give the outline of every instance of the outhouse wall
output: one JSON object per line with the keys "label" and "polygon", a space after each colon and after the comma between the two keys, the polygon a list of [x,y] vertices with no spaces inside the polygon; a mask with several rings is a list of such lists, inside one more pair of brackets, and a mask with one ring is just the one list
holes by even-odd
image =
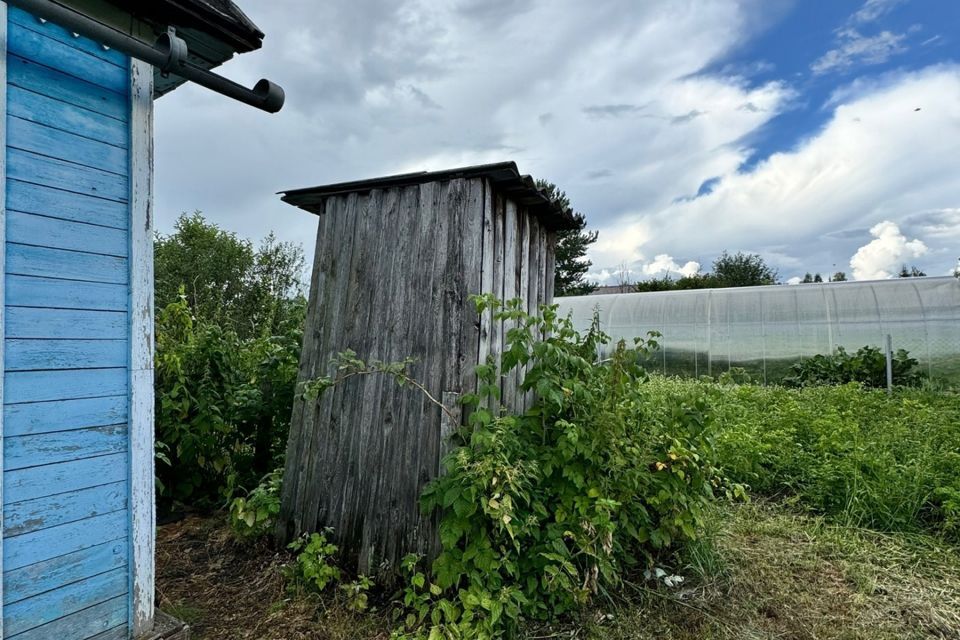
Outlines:
{"label": "outhouse wall", "polygon": [[0,230],[4,238],[3,303],[2,467],[3,527],[2,638],[124,639],[149,627],[152,616],[153,509],[152,480],[152,236],[149,206],[152,69],[117,52],[11,7],[4,18],[5,165],[0,174],[5,202]]}
{"label": "outhouse wall", "polygon": [[[336,373],[330,363],[337,354],[351,348],[361,359],[394,362],[413,357],[410,373],[435,398],[457,413],[459,395],[475,391],[475,366],[489,355],[499,356],[508,326],[492,319],[492,311],[479,318],[469,296],[489,292],[501,299],[522,298],[530,311],[552,299],[554,231],[482,176],[366,190],[327,197],[319,207],[319,226],[299,377],[301,381]],[[280,535],[286,538],[331,526],[342,552],[357,559],[358,571],[388,575],[407,552],[435,552],[434,522],[419,510],[419,496],[424,486],[438,475],[449,437],[461,419],[447,414],[420,391],[378,375],[356,377],[328,391],[318,401],[296,401],[288,447]],[[503,404],[521,410],[530,399],[517,391],[516,373],[503,379]]]}

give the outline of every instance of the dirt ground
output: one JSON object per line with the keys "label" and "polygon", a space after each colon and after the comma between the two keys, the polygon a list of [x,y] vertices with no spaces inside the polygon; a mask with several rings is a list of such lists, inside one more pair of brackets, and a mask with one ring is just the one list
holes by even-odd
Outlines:
{"label": "dirt ground", "polygon": [[[604,640],[703,639],[865,640],[914,638],[960,640],[960,555],[956,547],[927,537],[882,534],[827,524],[822,519],[792,514],[776,506],[759,504],[729,508],[719,512],[713,529],[703,544],[693,545],[675,571],[686,578],[680,588],[625,583],[619,593],[606,595],[603,611],[595,610],[559,626],[531,631],[526,638],[600,638]],[[223,515],[195,516],[159,528],[157,556],[157,602],[163,610],[189,623],[197,640],[337,640],[351,638],[388,639],[392,625],[386,612],[376,609],[360,614],[350,611],[335,591],[322,597],[288,589],[283,567],[290,557],[264,545],[240,545],[231,536]]]}
{"label": "dirt ground", "polygon": [[339,604],[334,597],[322,598],[288,589],[282,568],[290,556],[275,551],[265,544],[250,545],[237,542],[231,535],[222,513],[209,516],[190,516],[178,522],[159,527],[157,543],[157,603],[162,610],[188,623],[195,640],[337,640],[351,638],[386,638],[390,635],[385,619],[375,612],[358,616]]}

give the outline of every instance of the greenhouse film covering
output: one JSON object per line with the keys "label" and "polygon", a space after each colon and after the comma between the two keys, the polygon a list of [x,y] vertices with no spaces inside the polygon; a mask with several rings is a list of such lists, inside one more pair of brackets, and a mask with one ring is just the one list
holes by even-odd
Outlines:
{"label": "greenhouse film covering", "polygon": [[669,375],[717,375],[736,366],[747,370],[753,378],[774,383],[785,375],[789,366],[813,355],[833,353],[840,346],[851,352],[866,345],[884,348],[887,334],[892,337],[893,350],[905,349],[920,362],[924,372],[931,377],[960,383],[960,280],[948,276],[865,281],[562,297],[556,301],[563,316],[569,313],[578,331],[588,330],[595,312],[599,314],[600,327],[613,338],[608,350],[619,340],[645,336],[649,330],[661,333],[659,350],[652,354],[649,367]]}

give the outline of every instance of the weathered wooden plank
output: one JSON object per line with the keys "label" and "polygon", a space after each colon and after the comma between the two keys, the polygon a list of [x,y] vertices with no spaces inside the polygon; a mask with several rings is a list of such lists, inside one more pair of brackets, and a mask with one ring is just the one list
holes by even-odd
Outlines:
{"label": "weathered wooden plank", "polygon": [[[508,199],[504,203],[503,286],[501,298],[505,303],[517,298],[518,292],[517,281],[519,232],[516,202]],[[517,402],[517,372],[514,368],[509,371],[504,371],[501,384],[502,398],[502,404],[510,410],[515,410]],[[516,325],[515,321],[509,320],[504,322],[501,329],[503,344],[501,351],[505,352],[508,347],[508,335]]]}
{"label": "weathered wooden plank", "polygon": [[[450,260],[457,261],[464,192],[463,179],[431,184],[420,187],[420,209],[419,254],[426,258],[421,280],[414,294],[429,299],[434,313],[418,319],[411,327],[414,353],[420,358],[419,379],[433,397],[442,401],[445,371],[456,368],[457,341],[455,332],[459,330],[459,315],[453,308],[454,287]],[[441,409],[422,394],[414,391],[411,398],[411,414],[408,421],[408,433],[401,446],[408,451],[410,464],[402,511],[408,536],[408,549],[415,549],[419,554],[431,551],[434,528],[432,519],[424,518],[419,507],[419,496],[424,486],[435,477],[439,461]]]}
{"label": "weathered wooden plank", "polygon": [[7,58],[8,82],[12,85],[72,105],[124,122],[128,121],[129,109],[125,100],[119,99],[116,92],[90,83],[68,74],[11,53]]}
{"label": "weathered wooden plank", "polygon": [[[494,231],[493,254],[493,277],[491,281],[491,288],[487,291],[493,294],[500,301],[504,301],[504,266],[505,244],[505,204],[502,197],[494,191],[493,198],[493,221]],[[499,383],[502,388],[501,369],[500,364],[504,339],[503,320],[492,319],[491,326],[490,353],[493,357],[496,364]],[[492,409],[498,410],[502,402],[500,401],[492,402]]]}
{"label": "weathered wooden plank", "polygon": [[462,252],[460,265],[454,273],[456,280],[460,287],[462,313],[459,337],[460,380],[457,386],[461,394],[476,392],[476,379],[475,368],[478,363],[481,341],[482,321],[469,297],[481,293],[484,264],[483,257],[483,247],[485,232],[485,198],[484,182],[481,178],[468,181],[464,213],[460,228]]}
{"label": "weathered wooden plank", "polygon": [[34,123],[39,126],[44,126],[62,130],[87,139],[94,140],[123,149],[128,148],[128,135],[127,126],[124,121],[30,90],[12,84],[8,89],[8,114],[13,117]]}
{"label": "weathered wooden plank", "polygon": [[6,281],[7,300],[17,306],[66,309],[116,311],[126,311],[127,287],[120,284],[86,282],[28,276],[8,275]]}
{"label": "weathered wooden plank", "polygon": [[119,257],[11,243],[7,242],[7,274],[43,277],[56,277],[73,280],[120,284],[127,284],[129,276],[127,259]]}
{"label": "weathered wooden plank", "polygon": [[[344,215],[352,222],[351,250],[342,255],[337,286],[343,289],[343,307],[347,312],[340,320],[341,327],[338,350],[350,348],[364,359],[369,359],[368,341],[370,314],[369,296],[372,283],[365,282],[364,272],[371,259],[370,237],[373,231],[373,213],[370,209],[370,195],[352,193],[346,199]],[[360,411],[359,402],[365,380],[353,380],[343,385],[334,408],[333,420],[338,426],[338,445],[333,453],[334,466],[345,471],[346,478],[340,491],[329,497],[326,520],[338,523],[340,536],[355,541],[359,534],[357,514],[353,506],[363,492],[362,481],[363,450],[361,444],[363,433],[370,427],[358,421]],[[355,428],[341,429],[340,424],[355,424]]]}
{"label": "weathered wooden plank", "polygon": [[[382,376],[369,376],[358,385],[355,392],[358,406],[354,408],[353,419],[365,427],[359,435],[356,486],[351,499],[343,508],[354,513],[356,519],[352,526],[355,532],[359,569],[369,574],[375,573],[381,557],[380,552],[374,545],[376,533],[372,523],[378,519],[378,500],[372,494],[377,478],[383,471],[384,450],[381,431],[384,407],[379,406],[385,386],[393,383]],[[378,189],[369,193],[364,204],[370,226],[365,232],[365,240],[373,257],[364,273],[365,280],[358,281],[359,286],[370,289],[362,304],[370,306],[363,315],[367,330],[360,330],[358,347],[362,349],[368,359],[387,360],[385,324],[389,321],[387,313],[391,308],[388,302],[392,294],[389,268],[391,252],[396,248],[397,232],[395,228],[396,198],[388,196],[388,192]]]}
{"label": "weathered wooden plank", "polygon": [[127,367],[129,342],[123,340],[64,340],[8,339],[5,344],[6,353],[5,362],[6,371]]}
{"label": "weathered wooden plank", "polygon": [[[518,228],[517,259],[518,265],[516,287],[518,297],[522,299],[523,303],[522,308],[529,313],[529,302],[531,298],[528,286],[529,282],[529,260],[530,228],[531,216],[525,207],[517,207]],[[526,393],[520,391],[520,386],[525,378],[526,366],[517,368],[514,380],[516,391],[515,411],[521,412],[526,409]]]}
{"label": "weathered wooden plank", "polygon": [[5,372],[4,377],[4,403],[36,402],[120,395],[128,392],[128,375],[125,368],[109,368],[97,369]]}
{"label": "weathered wooden plank", "polygon": [[[493,282],[495,273],[495,221],[492,190],[488,180],[483,179],[482,229],[481,268],[480,289],[479,293],[494,292]],[[484,313],[480,319],[478,357],[478,363],[485,363],[487,358],[491,354],[493,335],[493,312],[489,310]]]}
{"label": "weathered wooden plank", "polygon": [[[125,312],[40,308],[8,306],[6,310],[6,334],[7,338],[74,339],[125,339],[127,330],[127,316]],[[8,299],[8,305],[14,302]]]}
{"label": "weathered wooden plank", "polygon": [[129,252],[127,232],[123,230],[14,211],[8,211],[7,222],[7,241],[13,243],[120,257],[127,257]]}
{"label": "weathered wooden plank", "polygon": [[[317,403],[295,397],[286,451],[282,489],[281,510],[275,533],[280,542],[286,542],[306,531],[302,518],[305,494],[307,461],[309,457],[309,448],[312,441],[310,426],[312,426]],[[326,213],[317,217],[318,224],[313,264],[297,381],[298,386],[315,375],[318,368],[317,359],[319,353],[318,340],[321,332],[320,319],[324,310],[319,304],[325,276],[321,268],[324,260],[323,244],[329,217]]]}
{"label": "weathered wooden plank", "polygon": [[27,182],[12,180],[8,181],[7,206],[8,210],[39,214],[48,217],[124,229],[128,228],[128,208],[125,203],[101,198],[94,195],[85,195],[52,187],[35,184],[29,182],[33,176],[27,175]]}
{"label": "weathered wooden plank", "polygon": [[[7,71],[7,32],[8,26],[7,5],[4,1],[0,6],[0,110],[0,164],[0,239],[5,239],[7,207],[6,130],[3,125],[7,119],[7,94],[8,90]],[[4,267],[5,263],[5,243],[0,241],[0,365],[4,360],[4,307],[7,293],[5,286],[6,276]],[[2,510],[4,460],[2,443],[4,435],[2,416],[0,416],[0,510]],[[0,531],[0,602],[4,591],[4,576],[6,572],[4,561],[5,556],[2,531]],[[5,636],[2,607],[0,603],[0,638]],[[2,378],[0,378],[0,404],[4,393]]]}
{"label": "weathered wooden plank", "polygon": [[461,421],[461,406],[458,402],[459,394],[452,392],[444,392],[442,396],[442,403],[447,407],[451,409],[451,413],[442,413],[440,423],[440,444],[437,468],[437,476],[442,475],[444,471],[443,459],[454,449],[452,438],[460,426]]}
{"label": "weathered wooden plank", "polygon": [[72,583],[106,571],[127,568],[127,539],[123,537],[117,539],[7,572],[4,576],[3,604],[8,605],[54,589],[58,586]]}
{"label": "weathered wooden plank", "polygon": [[[540,285],[543,268],[541,264],[541,226],[539,220],[533,216],[529,216],[528,259],[528,276],[527,289],[528,293],[527,310],[530,315],[537,315],[539,311],[539,306],[541,299]],[[525,407],[529,408],[533,404],[535,397],[535,391],[529,390],[525,397]]]}
{"label": "weathered wooden plank", "polygon": [[102,632],[88,638],[87,640],[128,640],[129,636],[129,630],[127,624],[123,624],[107,631]]}
{"label": "weathered wooden plank", "polygon": [[538,278],[538,300],[541,305],[549,304],[546,297],[546,293],[547,281],[546,277],[547,267],[547,257],[546,230],[544,226],[540,225],[538,236],[539,255],[538,266],[539,277]]}
{"label": "weathered wooden plank", "polygon": [[[125,203],[129,200],[129,184],[126,176],[41,155],[8,146],[7,154],[8,158],[7,169],[9,179],[65,190],[75,194],[87,195]],[[19,210],[32,210],[15,207]]]}
{"label": "weathered wooden plank", "polygon": [[[412,400],[410,390],[387,384],[384,404],[390,408],[389,422],[386,426],[385,467],[394,471],[390,474],[381,474],[375,495],[387,496],[386,508],[381,511],[376,528],[380,533],[381,557],[393,562],[404,549],[409,549],[409,532],[404,525],[405,519],[402,512],[406,505],[406,493],[410,489],[402,484],[415,475],[404,440],[409,431],[408,423]],[[390,308],[391,319],[387,326],[390,348],[388,359],[394,361],[419,354],[415,352],[411,328],[423,319],[417,314],[403,312],[428,302],[419,296],[412,283],[421,269],[426,254],[420,254],[420,231],[419,202],[420,190],[416,185],[400,188],[396,224],[405,230],[395,248],[398,260],[393,267],[397,275],[392,284],[394,296]],[[392,531],[396,535],[382,536],[384,531]],[[418,366],[411,371],[418,376]]]}
{"label": "weathered wooden plank", "polygon": [[[371,474],[366,477],[366,490],[372,501],[366,508],[361,536],[362,544],[362,562],[376,572],[380,563],[396,560],[387,555],[387,543],[382,533],[390,525],[391,511],[386,505],[395,506],[394,488],[399,424],[403,405],[398,400],[400,392],[391,380],[381,379],[365,389],[363,403],[373,403],[377,413],[371,417],[370,454]],[[382,222],[388,230],[403,229],[402,234],[390,233],[383,237],[383,257],[378,263],[383,290],[376,303],[385,311],[377,316],[377,331],[380,337],[377,343],[377,353],[386,361],[406,357],[399,354],[407,351],[406,343],[401,344],[396,332],[402,331],[398,312],[407,294],[408,280],[403,271],[411,258],[408,252],[412,249],[411,239],[417,228],[400,189],[390,189],[383,192],[381,210]],[[391,468],[393,472],[386,474],[379,470]]]}
{"label": "weathered wooden plank", "polygon": [[[476,212],[469,210],[469,182],[459,177],[444,184],[438,206],[440,214],[446,221],[445,234],[439,239],[444,245],[445,259],[439,263],[437,276],[442,286],[441,322],[439,334],[433,337],[433,348],[439,367],[436,375],[436,398],[442,402],[442,395],[451,393],[458,397],[463,391],[462,382],[464,317],[467,313],[467,296],[464,267],[464,252],[467,241],[464,237],[465,219]],[[428,472],[430,478],[435,477],[441,455],[443,434],[439,431],[430,457],[435,457]],[[446,413],[442,411],[430,421],[438,425]]]}
{"label": "weathered wooden plank", "polygon": [[122,481],[4,505],[3,524],[5,537],[12,537],[44,528],[68,523],[126,508],[128,489],[126,482]]}
{"label": "weathered wooden plank", "polygon": [[130,551],[130,603],[131,635],[138,638],[152,629],[154,614],[155,537],[156,531],[155,497],[154,388],[154,316],[153,143],[153,66],[142,61],[130,60],[130,114],[130,252],[129,269],[130,295],[129,374],[130,404],[129,439]]}
{"label": "weathered wooden plank", "polygon": [[32,532],[5,540],[6,564],[5,569],[8,571],[77,551],[115,539],[120,535],[126,535],[129,515],[125,509],[107,514]]}
{"label": "weathered wooden plank", "polygon": [[128,418],[128,396],[114,396],[68,400],[14,404],[8,404],[3,407],[4,436],[8,437],[28,435],[126,423]]}
{"label": "weathered wooden plank", "polygon": [[544,302],[552,305],[554,294],[555,256],[556,238],[556,233],[548,230],[545,234],[545,242],[546,262],[544,278],[545,284]]}
{"label": "weathered wooden plank", "polygon": [[58,28],[48,22],[43,28],[51,28],[42,34],[12,23],[8,33],[8,51],[23,58],[37,61],[44,65],[120,94],[125,95],[128,89],[128,74],[127,69],[92,55],[79,54],[79,50],[75,47],[51,37]]}
{"label": "weathered wooden plank", "polygon": [[[318,413],[312,435],[312,457],[308,463],[308,478],[303,519],[308,530],[313,530],[318,521],[333,523],[332,504],[330,489],[340,481],[334,475],[341,471],[329,465],[331,453],[339,451],[339,442],[343,434],[341,429],[336,428],[338,413],[345,385],[338,385],[323,396],[318,404]],[[329,361],[344,348],[342,341],[344,322],[333,319],[348,309],[350,292],[343,286],[355,240],[356,217],[351,208],[350,196],[331,198],[333,232],[330,244],[325,249],[329,254],[327,281],[330,285],[330,295],[326,295],[325,303],[331,305],[329,321],[325,323],[321,347],[321,365],[323,373],[333,373]],[[357,198],[353,193],[353,204]]]}
{"label": "weathered wooden plank", "polygon": [[4,607],[5,632],[11,636],[34,628],[127,593],[128,576],[126,569],[114,569],[56,589]]}
{"label": "weathered wooden plank", "polygon": [[97,634],[127,622],[128,599],[126,595],[122,595],[71,614],[39,627],[34,628],[9,638],[19,640],[49,640],[54,637],[58,640],[86,640]]}
{"label": "weathered wooden plank", "polygon": [[5,470],[12,471],[18,469],[58,463],[127,451],[127,425],[113,425],[109,426],[5,438]]}
{"label": "weathered wooden plank", "polygon": [[52,157],[79,165],[123,176],[128,174],[128,151],[124,148],[17,117],[8,117],[7,122],[8,132],[7,147]]}
{"label": "weathered wooden plank", "polygon": [[41,22],[38,18],[19,8],[13,7],[9,11],[9,20],[12,25],[17,25],[11,28],[14,36],[19,27],[35,32],[45,37],[69,46],[74,49],[119,67],[123,70],[127,65],[127,56],[121,52],[114,49],[105,48],[100,44],[88,38],[76,35],[68,30],[54,23],[47,21]]}
{"label": "weathered wooden plank", "polygon": [[[128,466],[125,454],[114,454],[71,461],[63,463],[4,472],[3,498],[5,503],[26,500],[126,479]],[[125,535],[125,531],[121,530],[121,534]]]}

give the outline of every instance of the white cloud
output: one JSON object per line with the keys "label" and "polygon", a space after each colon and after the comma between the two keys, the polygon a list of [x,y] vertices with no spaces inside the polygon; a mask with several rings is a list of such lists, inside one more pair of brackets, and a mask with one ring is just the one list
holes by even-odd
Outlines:
{"label": "white cloud", "polygon": [[866,0],[863,6],[850,17],[852,21],[864,23],[873,21],[889,12],[896,6],[906,1],[904,0]]}
{"label": "white cloud", "polygon": [[[864,86],[862,92],[847,92],[822,129],[791,151],[776,153],[745,172],[735,168],[698,174],[702,177],[721,176],[710,193],[693,199],[663,203],[656,200],[635,204],[634,213],[601,228],[601,237],[615,237],[621,228],[641,226],[647,230],[644,242],[632,251],[709,258],[724,249],[735,251],[742,249],[772,255],[771,246],[791,256],[803,256],[808,262],[790,266],[791,271],[831,273],[843,269],[828,256],[851,255],[861,243],[855,237],[831,235],[839,229],[865,229],[881,219],[901,223],[918,212],[949,211],[925,222],[947,232],[959,203],[956,174],[957,150],[960,146],[960,65],[941,65],[910,73],[886,76],[885,81]],[[609,261],[593,260],[598,267],[619,263],[620,258]],[[942,270],[948,265],[930,265],[929,272]],[[819,263],[810,257],[824,254]],[[932,259],[936,246],[930,243]],[[920,236],[933,243],[934,237]]]}
{"label": "white cloud", "polygon": [[849,262],[855,280],[863,280],[884,279],[892,277],[900,267],[908,261],[918,258],[927,253],[928,248],[920,239],[909,240],[901,232],[897,224],[890,221],[883,221],[870,228],[870,234],[875,238],[867,244],[859,248]]}
{"label": "white cloud", "polygon": [[700,271],[701,266],[698,262],[692,261],[688,261],[682,265],[678,264],[669,254],[659,254],[652,259],[654,260],[642,266],[642,271],[645,275],[650,276],[670,275],[677,274],[681,276],[690,276],[694,275]]}
{"label": "white cloud", "polygon": [[883,31],[873,36],[863,36],[856,29],[847,28],[838,31],[838,46],[826,53],[811,65],[811,70],[817,75],[835,71],[842,71],[859,64],[879,64],[885,62],[892,56],[907,51],[903,43],[906,35]]}
{"label": "white cloud", "polygon": [[802,283],[802,279],[799,276],[795,276],[790,278],[785,282],[789,285],[797,285]]}
{"label": "white cloud", "polygon": [[672,256],[665,254],[658,254],[650,261],[637,260],[629,264],[625,262],[614,268],[605,268],[587,274],[587,279],[602,284],[620,284],[658,277],[682,277],[695,275],[700,271],[701,265],[695,261],[688,261],[681,265]]}
{"label": "white cloud", "polygon": [[[277,0],[244,7],[267,35],[262,50],[239,56],[220,72],[248,85],[265,76],[285,87],[289,103],[273,117],[188,85],[157,102],[156,127],[158,228],[167,231],[178,212],[199,208],[225,227],[254,238],[273,228],[283,240],[303,241],[310,252],[317,218],[279,202],[278,190],[415,170],[440,169],[489,161],[515,160],[523,171],[558,183],[595,227],[648,205],[664,206],[677,196],[695,194],[702,179],[734,171],[748,153],[740,141],[779,114],[793,94],[781,82],[755,87],[733,73],[705,75],[702,71],[734,50],[790,2],[782,0],[702,0],[695,3],[641,3],[631,0],[585,3],[574,0],[465,1],[407,0]],[[644,224],[624,223],[602,237],[591,256],[601,267],[640,260],[652,231]],[[531,25],[549,25],[531,37]]]}

